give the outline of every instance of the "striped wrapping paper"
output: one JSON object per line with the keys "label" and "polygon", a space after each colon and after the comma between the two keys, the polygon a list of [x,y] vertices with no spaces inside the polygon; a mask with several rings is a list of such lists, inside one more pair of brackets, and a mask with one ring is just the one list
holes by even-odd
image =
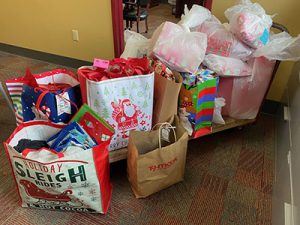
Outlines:
{"label": "striped wrapping paper", "polygon": [[209,75],[205,79],[201,79],[195,84],[183,84],[180,93],[179,100],[179,104],[181,108],[186,108],[186,112],[190,114],[188,118],[194,130],[193,137],[197,137],[202,136],[206,134],[211,133],[212,121],[213,114],[214,108],[214,100],[216,96],[217,88],[218,78]]}
{"label": "striped wrapping paper", "polygon": [[16,118],[17,125],[23,122],[23,116],[21,100],[22,91],[23,87],[23,83],[18,82],[16,78],[16,80],[12,79],[14,80],[10,80],[6,81],[6,83],[7,89],[12,100]]}

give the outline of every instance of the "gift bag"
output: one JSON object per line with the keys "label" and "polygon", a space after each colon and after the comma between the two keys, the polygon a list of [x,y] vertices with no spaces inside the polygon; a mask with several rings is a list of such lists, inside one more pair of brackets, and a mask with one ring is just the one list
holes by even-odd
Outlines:
{"label": "gift bag", "polygon": [[[183,80],[181,76],[178,72],[172,72],[161,63],[157,61],[154,66],[155,77],[154,80],[154,103],[153,118],[152,124],[158,124],[156,123],[166,122],[175,114],[177,114],[178,102],[178,97],[181,86]],[[169,75],[168,77],[167,72]]]}
{"label": "gift bag", "polygon": [[114,129],[104,120],[93,110],[87,105],[85,103],[71,120],[74,121],[78,122],[89,135],[99,144],[106,141],[110,140],[114,133]]}
{"label": "gift bag", "polygon": [[7,88],[13,103],[16,116],[17,124],[18,124],[24,121],[37,120],[49,120],[56,123],[68,123],[69,121],[81,105],[81,97],[79,83],[77,79],[73,73],[64,69],[59,69],[39,74],[32,75],[28,69],[25,76],[6,81]]}
{"label": "gift bag", "polygon": [[206,134],[211,133],[212,119],[213,118],[214,104],[215,96],[216,98],[218,78],[206,73],[214,73],[208,70],[199,69],[197,73],[193,74],[183,74],[184,78],[183,84],[180,91],[179,98],[179,108],[185,108],[185,110],[188,114],[188,118],[194,130],[193,137],[198,137]]}
{"label": "gift bag", "polygon": [[41,209],[46,209],[77,212],[85,212],[106,213],[108,209],[112,193],[112,186],[110,183],[108,149],[107,151],[108,142],[103,143],[87,150],[80,149],[79,151],[74,147],[67,152],[59,153],[51,149],[43,148],[36,150],[27,148],[20,153],[15,149],[21,139],[40,140],[47,140],[62,129],[65,125],[59,125],[44,121],[33,121],[20,124],[4,144],[11,166],[20,199],[21,206],[30,208]]}
{"label": "gift bag", "polygon": [[96,81],[89,79],[89,74],[97,74],[98,69],[95,67],[81,67],[78,71],[79,77],[80,75],[81,90],[83,98],[89,106],[103,118],[115,129],[115,133],[111,140],[109,150],[113,150],[127,147],[128,143],[129,131],[134,130],[144,130],[142,131],[150,130],[152,125],[153,100],[154,78],[154,73],[138,75],[125,75],[120,73],[119,78],[108,79],[104,80]]}
{"label": "gift bag", "polygon": [[168,124],[169,123],[158,124],[159,129],[147,132],[136,131],[130,132],[129,144],[128,146],[127,169],[129,181],[134,194],[138,198],[146,197],[152,194],[183,180],[185,168],[188,136],[185,130],[181,125],[177,116],[175,116],[172,125]]}

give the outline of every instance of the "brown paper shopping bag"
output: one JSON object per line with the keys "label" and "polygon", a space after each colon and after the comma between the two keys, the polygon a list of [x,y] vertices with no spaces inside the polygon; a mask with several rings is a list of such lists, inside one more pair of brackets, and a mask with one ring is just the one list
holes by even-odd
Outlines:
{"label": "brown paper shopping bag", "polygon": [[177,72],[173,72],[174,78],[175,76],[175,81],[171,80],[169,80],[161,75],[162,74],[155,74],[154,85],[154,102],[153,119],[153,123],[154,125],[158,123],[166,122],[167,121],[175,114],[177,114],[178,102],[178,98],[180,90],[182,85],[183,79],[179,73]]}
{"label": "brown paper shopping bag", "polygon": [[[172,125],[165,123],[161,124],[157,130],[147,132],[135,131],[130,132],[128,149],[127,168],[129,182],[134,193],[137,198],[142,198],[150,195],[183,180],[185,168],[187,147],[188,138],[188,134],[182,126],[177,116],[175,116]],[[169,138],[169,142],[165,141]]]}

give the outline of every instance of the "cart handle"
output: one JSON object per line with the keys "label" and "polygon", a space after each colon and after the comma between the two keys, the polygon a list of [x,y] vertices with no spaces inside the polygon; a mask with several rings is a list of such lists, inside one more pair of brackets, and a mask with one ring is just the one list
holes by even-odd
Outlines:
{"label": "cart handle", "polygon": [[288,29],[283,25],[275,22],[273,22],[272,27],[279,30],[283,32],[285,32],[289,33]]}

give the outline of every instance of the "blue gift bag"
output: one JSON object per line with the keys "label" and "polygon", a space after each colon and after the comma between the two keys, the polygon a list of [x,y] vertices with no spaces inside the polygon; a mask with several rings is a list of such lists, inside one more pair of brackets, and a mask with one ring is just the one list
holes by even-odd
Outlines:
{"label": "blue gift bag", "polygon": [[23,116],[23,122],[34,120],[47,120],[51,121],[55,123],[68,123],[74,115],[78,110],[82,104],[81,94],[80,90],[80,86],[78,82],[75,77],[70,76],[69,74],[59,73],[53,74],[51,73],[47,76],[44,75],[44,79],[39,78],[40,82],[35,87],[25,84],[23,86],[23,90],[21,96],[21,100]]}

